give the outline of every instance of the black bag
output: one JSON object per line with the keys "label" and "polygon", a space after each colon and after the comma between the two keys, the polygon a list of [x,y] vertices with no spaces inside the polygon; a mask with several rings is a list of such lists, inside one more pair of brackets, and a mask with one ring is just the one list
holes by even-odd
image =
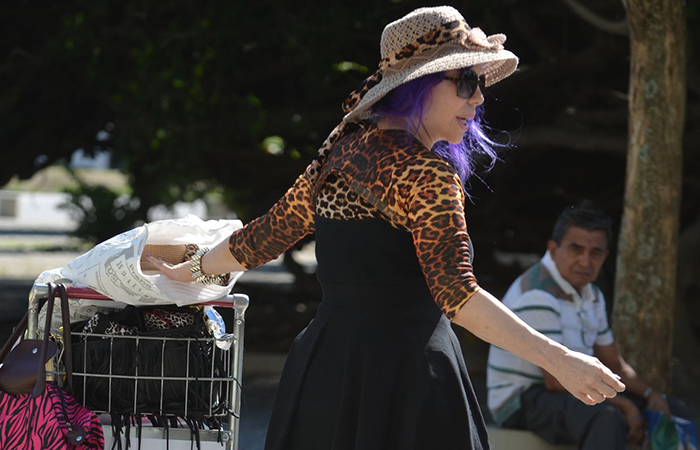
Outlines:
{"label": "black bag", "polygon": [[206,326],[201,308],[165,306],[150,306],[136,307],[129,305],[123,310],[110,313],[97,313],[88,321],[73,325],[74,395],[90,409],[115,415],[132,415],[175,416],[194,419],[221,414],[225,408],[224,378],[226,374],[223,351],[217,348]]}
{"label": "black bag", "polygon": [[[52,340],[46,340],[46,352],[39,352],[43,345],[43,340],[24,338],[28,322],[28,313],[26,313],[8,340],[0,351],[0,391],[11,394],[28,394],[32,393],[36,384],[40,366],[44,366],[57,353],[57,344]],[[50,286],[50,293],[53,294],[53,286]],[[40,359],[43,353],[43,361]],[[39,306],[40,310],[43,303]]]}

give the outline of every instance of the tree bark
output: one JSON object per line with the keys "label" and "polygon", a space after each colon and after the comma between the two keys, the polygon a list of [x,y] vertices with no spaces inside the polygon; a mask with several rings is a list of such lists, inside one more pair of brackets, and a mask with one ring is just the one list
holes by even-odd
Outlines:
{"label": "tree bark", "polygon": [[682,140],[685,117],[686,91],[686,59],[685,2],[681,0],[622,0],[627,9],[630,28],[631,66],[629,93],[629,142],[624,206],[618,250],[613,319],[613,328],[621,353],[646,381],[659,390],[669,390],[671,386],[671,373],[673,322],[676,292],[678,225],[681,190],[682,164]]}

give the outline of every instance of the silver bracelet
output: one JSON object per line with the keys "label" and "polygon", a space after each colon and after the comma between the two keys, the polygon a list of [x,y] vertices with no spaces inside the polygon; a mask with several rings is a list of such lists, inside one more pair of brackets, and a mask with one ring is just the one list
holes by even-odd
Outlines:
{"label": "silver bracelet", "polygon": [[192,278],[198,282],[206,284],[219,284],[224,283],[225,275],[215,275],[205,274],[202,270],[202,258],[210,249],[206,247],[200,247],[191,258],[190,263],[190,269]]}

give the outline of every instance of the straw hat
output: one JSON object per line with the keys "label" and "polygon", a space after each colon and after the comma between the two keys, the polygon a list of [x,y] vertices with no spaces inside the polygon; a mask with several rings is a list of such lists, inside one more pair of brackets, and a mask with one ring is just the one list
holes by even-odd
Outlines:
{"label": "straw hat", "polygon": [[513,53],[502,48],[506,38],[503,34],[487,36],[478,28],[471,28],[457,10],[448,6],[440,7],[420,8],[387,25],[382,33],[380,47],[382,59],[379,64],[379,69],[362,83],[359,88],[350,95],[343,105],[346,114],[344,122],[368,118],[370,107],[393,89],[402,84],[428,74],[464,68],[476,65],[482,65],[487,87],[514,73],[519,60]]}

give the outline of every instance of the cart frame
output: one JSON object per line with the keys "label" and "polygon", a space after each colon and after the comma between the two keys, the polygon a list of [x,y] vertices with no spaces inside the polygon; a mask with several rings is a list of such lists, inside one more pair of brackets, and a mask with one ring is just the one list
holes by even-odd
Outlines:
{"label": "cart frame", "polygon": [[[220,438],[226,450],[238,450],[241,402],[243,350],[245,321],[245,312],[249,304],[249,297],[243,294],[236,293],[225,296],[220,299],[196,304],[198,306],[215,306],[233,309],[233,340],[230,352],[230,367],[227,367],[231,388],[227,390],[229,410],[227,424],[229,429],[217,430],[199,430],[200,438],[202,442],[217,442]],[[40,301],[48,297],[48,284],[35,283],[30,291],[28,303],[28,323],[27,334],[31,339],[39,335],[38,318]],[[190,429],[178,428],[143,427],[141,433],[143,439],[155,439],[190,440]],[[117,301],[88,288],[67,287],[69,299],[84,299],[108,302]],[[90,374],[79,374],[75,374],[87,376]]]}

